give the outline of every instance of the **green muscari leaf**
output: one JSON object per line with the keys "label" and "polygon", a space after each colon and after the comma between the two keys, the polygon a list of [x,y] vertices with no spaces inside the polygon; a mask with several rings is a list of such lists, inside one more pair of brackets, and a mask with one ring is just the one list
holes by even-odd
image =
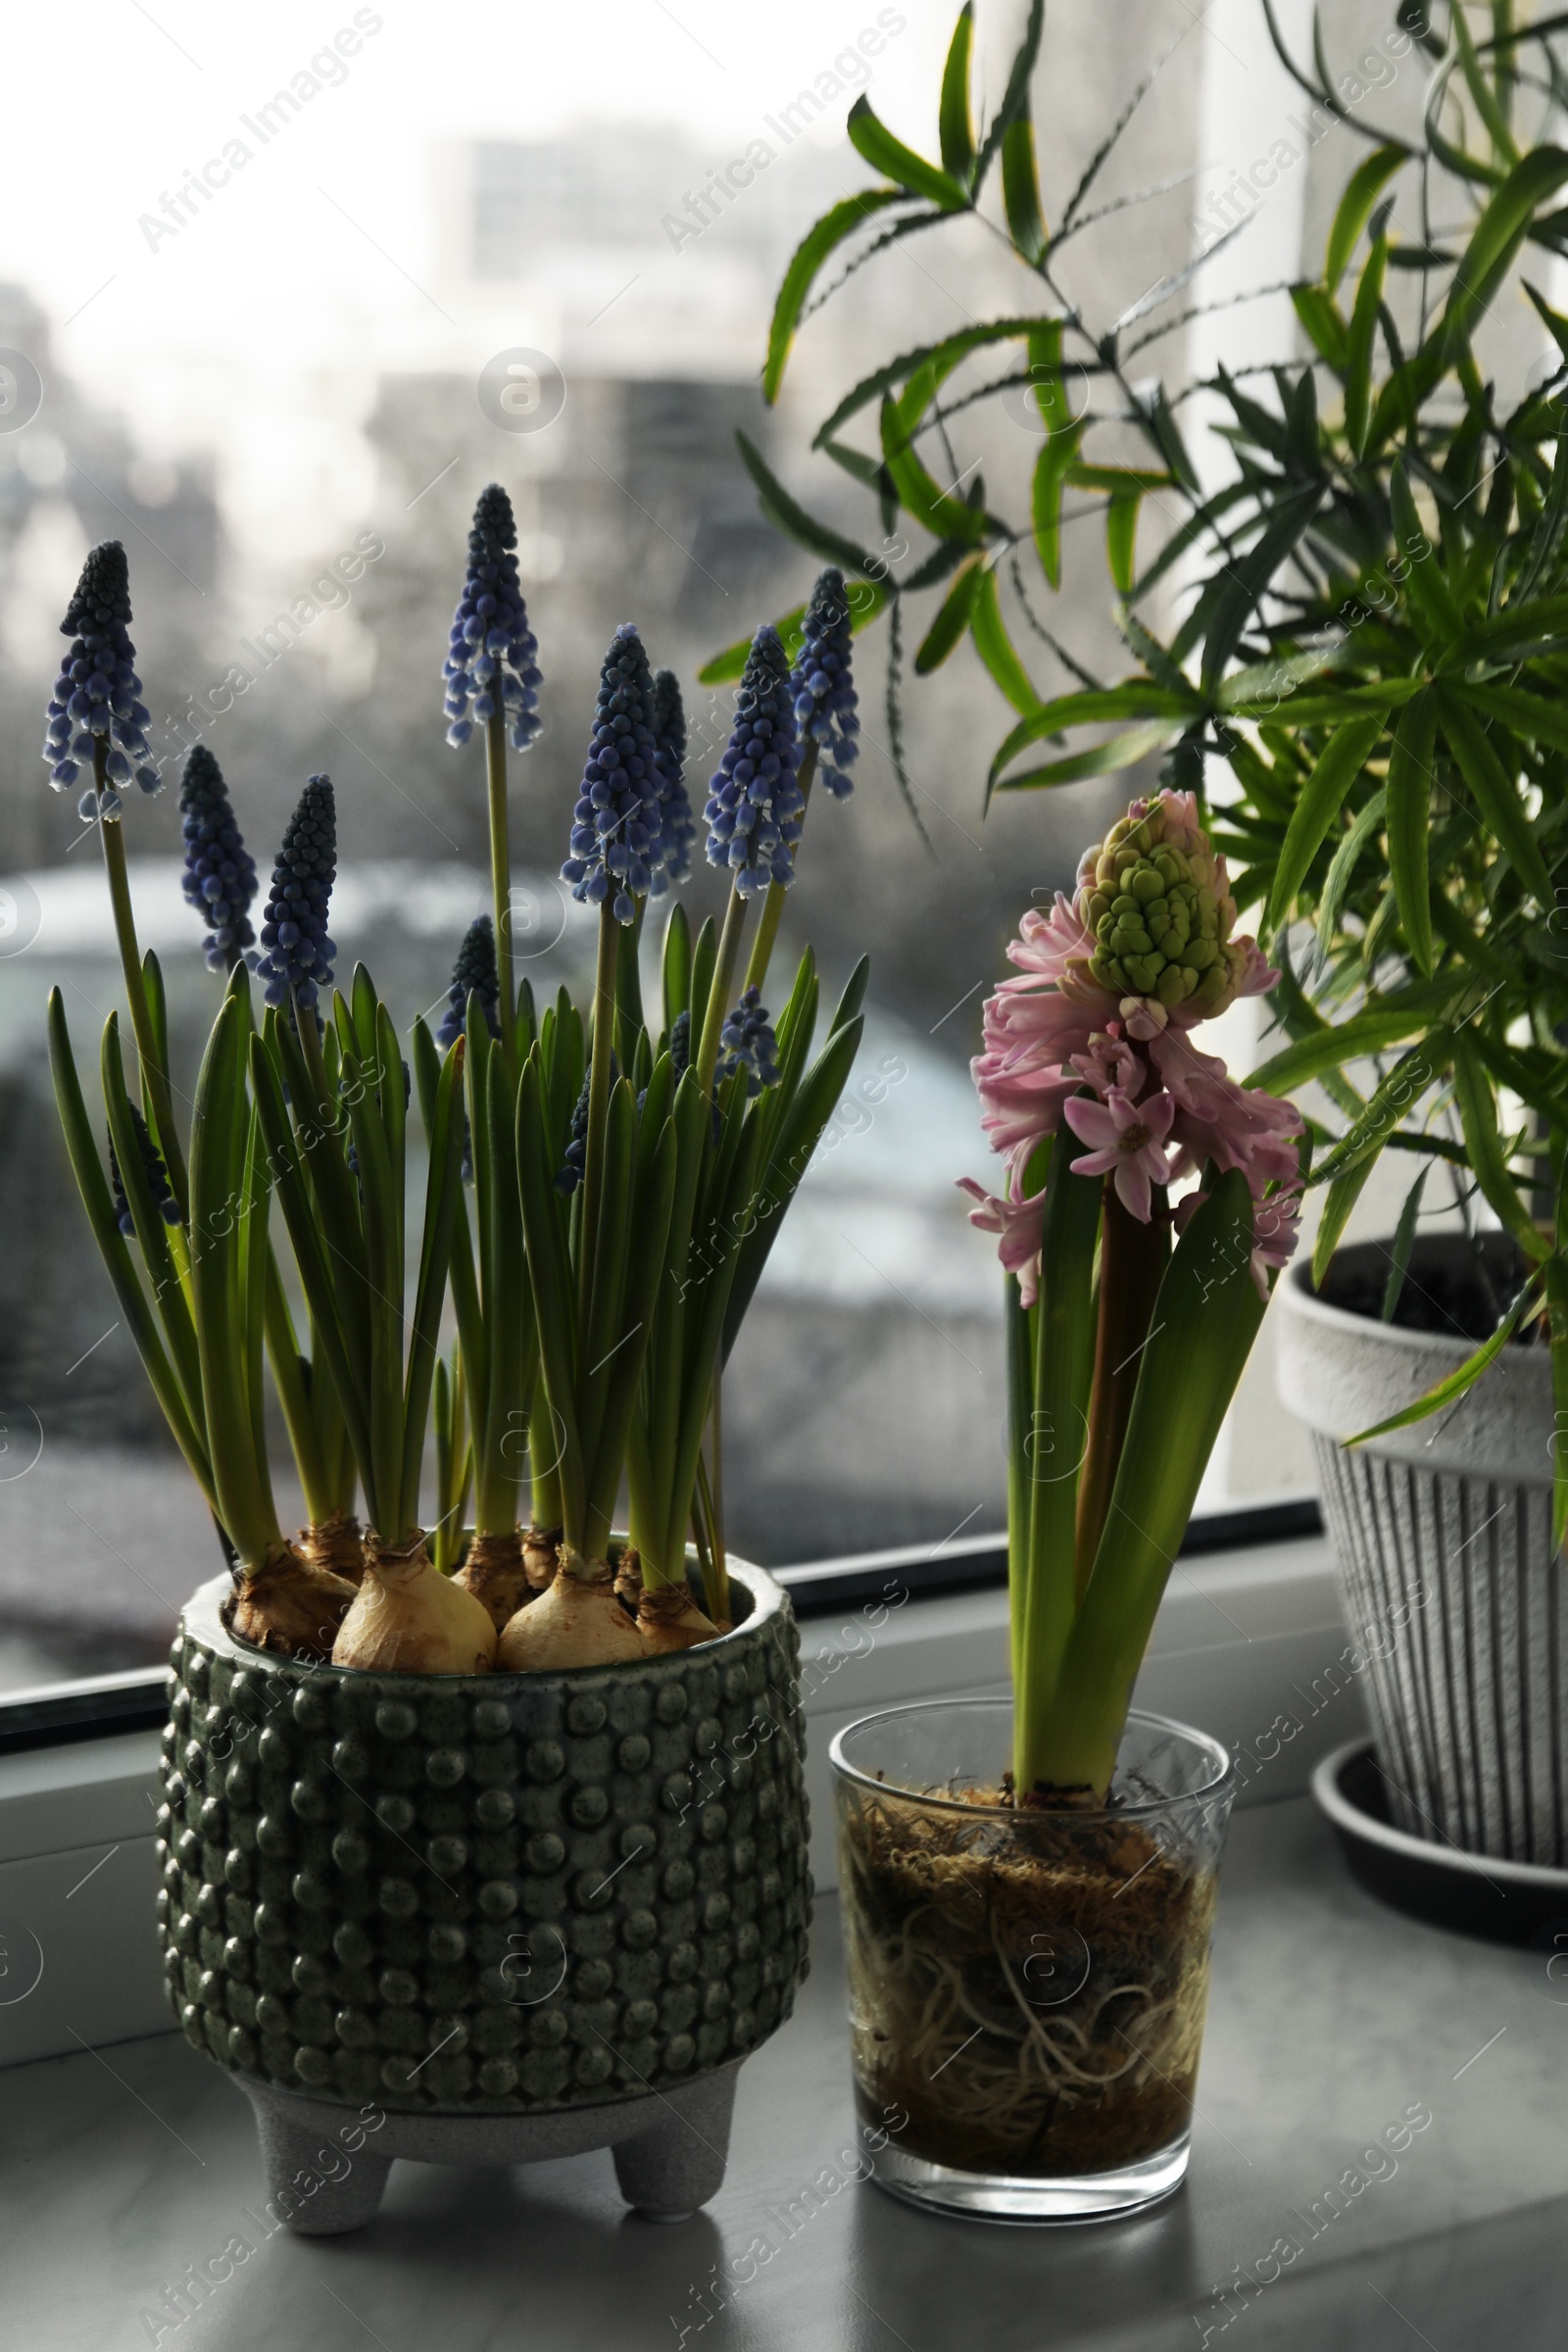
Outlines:
{"label": "green muscari leaf", "polygon": [[723,1357],[727,1360],[766,1262],[784,1213],[815,1152],[848,1079],[863,1035],[863,1015],[857,1011],[840,1023],[838,1016],[823,1050],[802,1082],[788,1117],[777,1138],[769,1164],[757,1186],[755,1224],[742,1240],[723,1328]]}

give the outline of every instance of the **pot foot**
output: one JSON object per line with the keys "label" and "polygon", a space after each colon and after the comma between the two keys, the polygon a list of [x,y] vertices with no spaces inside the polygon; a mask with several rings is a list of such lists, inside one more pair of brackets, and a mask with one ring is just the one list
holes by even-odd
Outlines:
{"label": "pot foot", "polygon": [[[319,2125],[293,2116],[283,2098],[251,2095],[268,2187],[269,2211],[294,2234],[312,2236],[343,2233],[364,2227],[378,2212],[392,2162],[364,2147],[351,2156],[338,2145],[324,2144]],[[327,2178],[323,2166],[348,2165],[338,2179]]]}
{"label": "pot foot", "polygon": [[647,2220],[670,2224],[687,2219],[719,2192],[725,2178],[736,2076],[734,2068],[727,2068],[668,2097],[662,2103],[667,2110],[653,2127],[635,2136],[615,2142],[612,2153],[618,2185],[626,2202]]}

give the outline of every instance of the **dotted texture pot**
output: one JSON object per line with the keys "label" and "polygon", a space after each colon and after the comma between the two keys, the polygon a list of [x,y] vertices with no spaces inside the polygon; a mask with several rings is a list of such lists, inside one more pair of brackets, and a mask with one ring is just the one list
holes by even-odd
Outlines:
{"label": "dotted texture pot", "polygon": [[761,1569],[731,1562],[741,1620],[726,1637],[695,1650],[580,1672],[433,1678],[298,1665],[235,1642],[219,1622],[225,1579],[202,1587],[185,1610],[172,1651],[172,1720],[166,1734],[160,1928],[171,2000],[192,2044],[239,2077],[327,2101],[406,2113],[539,2116],[670,2091],[744,2055],[786,2019],[805,1972],[810,1904],[798,1635],[787,1595]]}

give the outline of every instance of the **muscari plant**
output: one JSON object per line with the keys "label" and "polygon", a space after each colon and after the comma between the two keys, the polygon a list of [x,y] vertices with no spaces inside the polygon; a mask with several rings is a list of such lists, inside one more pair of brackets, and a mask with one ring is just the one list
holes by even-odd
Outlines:
{"label": "muscari plant", "polygon": [[[1337,122],[1366,150],[1348,171],[1318,270],[1291,286],[1302,346],[1275,364],[1166,388],[1158,348],[1193,317],[1204,254],[1173,271],[1116,317],[1095,317],[1067,291],[1062,266],[1081,239],[1107,237],[1156,187],[1102,201],[1102,175],[1160,68],[1141,83],[1058,206],[1044,205],[1030,115],[1045,11],[1035,0],[995,116],[977,132],[970,104],[972,10],[959,14],[941,84],[936,162],[906,145],[858,99],[847,128],[879,183],[842,200],[807,234],[783,277],[771,325],[762,385],[776,399],[806,311],[893,244],[970,220],[1004,242],[1018,268],[1018,306],[890,357],[840,398],[814,437],[817,451],[877,502],[884,532],[911,528],[917,551],[902,574],[807,510],[743,442],[765,510],[786,532],[850,574],[856,627],[890,615],[889,738],[896,746],[906,612],[929,596],[912,667],[926,675],[969,643],[1014,714],[990,763],[985,793],[1053,789],[1159,759],[1166,784],[1196,793],[1282,975],[1270,1010],[1285,1039],[1249,1084],[1275,1092],[1318,1082],[1329,1113],[1310,1122],[1323,1203],[1313,1269],[1320,1281],[1373,1168],[1388,1150],[1410,1157],[1412,1178],[1391,1246],[1385,1315],[1398,1313],[1418,1218],[1456,1205],[1472,1238],[1482,1312],[1474,1356],[1402,1420],[1456,1402],[1513,1336],[1550,1337],[1557,1402],[1568,1408],[1568,1074],[1563,906],[1568,887],[1568,467],[1563,466],[1568,322],[1546,300],[1544,271],[1568,251],[1567,26],[1560,13],[1503,0],[1400,0],[1375,28],[1386,69],[1427,74],[1420,129],[1392,133],[1365,79],[1332,72],[1319,24],[1305,62],[1285,43],[1270,0],[1259,0],[1271,40],[1306,100],[1310,141]],[[1098,678],[1053,625],[1075,524],[1100,509],[1128,672]],[[1032,403],[1039,424],[1023,479],[994,492],[963,446],[968,416],[998,399]],[[1511,388],[1491,372],[1488,318],[1532,304],[1544,361]],[[1483,1207],[1515,1245],[1515,1279],[1498,1283],[1479,1243]],[[1219,403],[1220,424],[1197,453],[1183,412],[1198,397]],[[1568,1533],[1568,1450],[1557,1449],[1554,1539]],[[1211,252],[1245,234],[1250,213],[1239,199]],[[1141,554],[1140,520],[1163,521],[1162,545]],[[1178,621],[1160,625],[1176,580],[1189,583]]]}
{"label": "muscari plant", "polygon": [[[1237,936],[1227,870],[1199,824],[1196,795],[1169,791],[1138,802],[1082,859],[1075,896],[1028,912],[1007,955],[1020,971],[989,999],[975,1076],[992,1144],[1008,1161],[1001,1196],[966,1180],[974,1223],[1003,1237],[1009,1385],[1009,1626],[1014,1705],[1011,1796],[1021,1806],[1104,1802],[1135,1682],[1202,1475],[1280,1270],[1293,1254],[1300,1198],[1299,1116],[1292,1103],[1240,1086],[1192,1041],[1197,1026],[1276,981],[1253,940]],[[1196,1179],[1172,1205],[1172,1184]]]}

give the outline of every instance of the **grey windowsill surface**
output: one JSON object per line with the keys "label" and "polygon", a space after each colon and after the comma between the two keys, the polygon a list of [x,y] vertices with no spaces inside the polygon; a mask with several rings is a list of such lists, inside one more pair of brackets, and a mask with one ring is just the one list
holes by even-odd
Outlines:
{"label": "grey windowsill surface", "polygon": [[[363,2233],[335,2240],[296,2240],[269,2224],[250,2110],[233,2084],[169,2034],[0,2071],[0,2214],[5,2339],[37,2352],[146,2346],[243,2352],[266,2341],[308,2352],[533,2346],[540,2352],[935,2352],[981,2343],[990,2352],[1152,2352],[1215,2342],[1258,2352],[1374,2352],[1425,2342],[1434,2352],[1558,2351],[1568,2266],[1568,2146],[1560,2116],[1568,2013],[1540,1954],[1509,1952],[1425,1928],[1382,1907],[1353,1885],[1310,1804],[1296,1798],[1239,1812],[1231,1827],[1192,2169],[1183,2190],[1143,2218],[1079,2230],[1010,2230],[916,2215],[857,2180],[835,1901],[820,1904],[814,1968],[791,2023],[743,2068],[728,2184],[705,2215],[660,2230],[624,2214],[606,2154],[509,2174],[395,2166],[382,2213]],[[237,2239],[253,2250],[182,2319],[168,2291]],[[1366,2153],[1413,2107],[1431,2114],[1402,2155]],[[1281,2240],[1298,2248],[1271,2284],[1255,2280],[1281,2260]]]}

